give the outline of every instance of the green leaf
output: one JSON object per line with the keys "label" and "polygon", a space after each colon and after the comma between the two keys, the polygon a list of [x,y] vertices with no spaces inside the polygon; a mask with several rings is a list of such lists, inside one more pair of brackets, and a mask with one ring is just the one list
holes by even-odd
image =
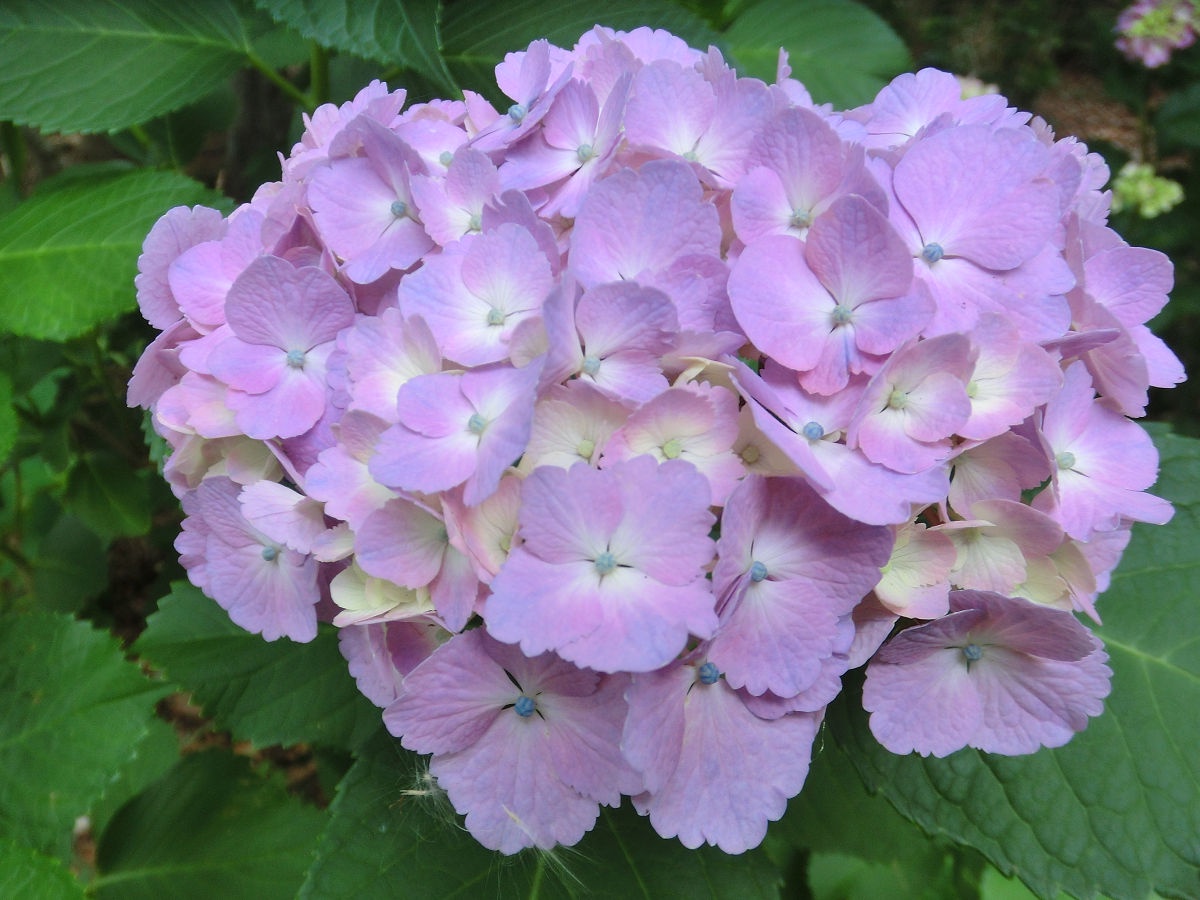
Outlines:
{"label": "green leaf", "polygon": [[83,886],[65,869],[60,861],[6,839],[0,839],[0,896],[25,900],[80,900],[84,897]]}
{"label": "green leaf", "polygon": [[1005,874],[1016,874],[1038,895],[1049,898],[1061,890],[1086,898],[1099,891],[1115,898],[1145,898],[1153,889],[1169,896],[1200,896],[1200,714],[1200,605],[1195,602],[1200,563],[1200,441],[1166,434],[1158,439],[1163,469],[1157,492],[1176,503],[1175,517],[1167,527],[1135,526],[1133,540],[1099,607],[1106,624],[1097,630],[1107,646],[1114,677],[1105,712],[1064,747],[1013,759],[964,750],[942,760],[888,754],[870,736],[865,716],[839,703],[829,716],[835,733],[849,748],[868,786],[883,792],[901,812],[929,831],[978,848]]}
{"label": "green leaf", "polygon": [[[234,88],[234,79],[228,79],[223,84],[195,102],[124,131],[113,132],[108,137],[109,143],[129,160],[136,162],[138,168],[169,168],[181,170],[203,153],[206,144],[214,135],[229,133],[239,109],[239,100]],[[238,157],[244,157],[249,151],[242,149]]]}
{"label": "green leaf", "polygon": [[247,63],[251,37],[264,23],[247,21],[235,0],[207,0],[199,5],[168,0],[7,0],[0,8],[0,117],[49,131],[90,132],[112,130],[143,122],[194,101],[220,86],[230,74]]}
{"label": "green leaf", "polygon": [[104,589],[108,581],[108,565],[105,545],[95,533],[75,517],[64,514],[59,517],[40,539],[37,552],[33,559],[34,595],[41,607],[58,612],[75,612]]}
{"label": "green leaf", "polygon": [[764,849],[758,848],[739,855],[730,855],[708,845],[690,851],[676,840],[661,838],[627,800],[616,810],[603,808],[597,826],[578,846],[562,853],[566,872],[555,877],[556,895],[611,898],[615,900],[638,897],[648,900],[672,896],[723,898],[776,900],[783,877]]}
{"label": "green leaf", "polygon": [[317,846],[316,857],[298,896],[308,898],[370,900],[374,898],[437,898],[451,896],[508,896],[500,892],[500,881],[529,883],[528,865],[497,867],[498,855],[484,849],[456,826],[450,805],[422,775],[422,762],[385,734],[379,734],[363,747],[357,760],[339,784],[329,811],[330,818]]}
{"label": "green leaf", "polygon": [[96,896],[118,900],[161,900],[209,900],[214,897],[265,900],[292,898],[301,882],[324,819],[324,814],[287,794],[279,778],[266,779],[256,774],[245,760],[218,749],[185,757],[166,777],[135,798],[118,813],[103,834],[98,848],[97,865],[101,876],[91,885]]}
{"label": "green leaf", "polygon": [[627,804],[620,810],[603,810],[595,828],[578,846],[546,852],[528,850],[509,858],[483,848],[457,823],[447,800],[426,777],[423,760],[401,749],[398,742],[381,733],[367,745],[340,785],[330,811],[331,817],[300,896],[325,900],[385,898],[513,897],[546,898],[569,896],[623,900],[666,897],[777,898],[780,875],[762,850],[732,857],[710,847],[691,852],[675,841],[661,840]]}
{"label": "green leaf", "polygon": [[314,641],[302,645],[283,639],[269,643],[233,624],[224,610],[189,583],[175,583],[171,594],[163,598],[134,649],[175,683],[192,692],[195,700],[224,728],[259,747],[278,744],[313,743],[352,749],[382,727],[380,713],[358,690],[337,647],[336,633],[323,628]]}
{"label": "green leaf", "polygon": [[[1037,895],[1032,893],[1019,879],[1006,877],[991,865],[985,867],[980,879],[979,890],[980,900],[1036,900]],[[1070,900],[1069,895],[1061,892],[1055,900]],[[1101,896],[1098,896],[1093,900],[1107,900]]]}
{"label": "green leaf", "polygon": [[32,390],[55,370],[63,365],[63,347],[56,343],[27,340],[0,343],[0,367],[12,380],[13,391],[15,395],[20,396]]}
{"label": "green leaf", "polygon": [[701,18],[687,10],[666,0],[612,0],[601,7],[586,0],[564,0],[551,4],[538,0],[517,0],[505,3],[461,1],[447,4],[442,21],[443,48],[447,60],[463,87],[496,99],[500,98],[493,68],[510,52],[525,50],[532,41],[545,37],[553,44],[571,49],[582,34],[599,24],[619,30],[630,30],[647,25],[670,30],[693,46],[704,48],[717,41],[717,36]]}
{"label": "green leaf", "polygon": [[78,816],[87,814],[106,789],[114,773],[133,757],[153,718],[153,705],[166,691],[143,676],[138,666],[125,660],[115,639],[67,617],[37,613],[0,618],[0,837],[13,836],[38,849],[54,852],[69,846],[73,823]]}
{"label": "green leaf", "polygon": [[951,874],[952,859],[948,854],[944,859],[944,871],[935,874],[937,878],[915,880],[903,866],[890,866],[842,853],[815,853],[807,861],[808,886],[814,900],[875,900],[882,897],[902,897],[908,900],[942,900],[950,897],[965,898],[974,895],[954,890]]}
{"label": "green leaf", "polygon": [[114,776],[101,799],[93,808],[90,815],[93,835],[102,834],[111,819],[129,800],[166,775],[180,759],[180,737],[173,726],[162,719],[157,718],[150,721],[147,734],[139,743],[133,755],[123,768]]}
{"label": "green leaf", "polygon": [[111,452],[88,453],[77,462],[69,474],[64,502],[67,508],[99,535],[110,539],[122,536],[138,536],[146,533],[150,526],[150,490],[146,471],[132,469],[127,462]]}
{"label": "green leaf", "polygon": [[190,178],[169,172],[137,171],[93,182],[76,182],[27,201],[0,220],[0,266],[5,274],[5,289],[0,294],[0,329],[20,336],[61,340],[77,336],[98,324],[135,308],[133,281],[144,236],[159,217],[173,206],[220,202],[218,197]]}
{"label": "green leaf", "polygon": [[303,35],[322,44],[388,65],[413,69],[450,91],[456,91],[455,84],[439,52],[438,19],[439,0],[296,0],[255,0],[256,5]]}
{"label": "green leaf", "polygon": [[905,46],[885,22],[868,9],[848,0],[809,0],[803,3],[780,4],[761,1],[740,14],[724,35],[739,72],[774,82],[780,45],[788,50],[792,76],[803,83],[817,103],[832,102],[837,109],[868,103],[891,78],[912,66]]}
{"label": "green leaf", "polygon": [[795,847],[814,852],[852,855],[866,862],[894,869],[909,887],[902,894],[912,894],[915,885],[933,881],[944,871],[947,857],[955,846],[944,839],[931,839],[917,825],[900,815],[882,794],[868,792],[847,754],[831,740],[825,738],[823,730],[803,791],[789,802],[786,814],[768,830],[767,847],[781,864]]}

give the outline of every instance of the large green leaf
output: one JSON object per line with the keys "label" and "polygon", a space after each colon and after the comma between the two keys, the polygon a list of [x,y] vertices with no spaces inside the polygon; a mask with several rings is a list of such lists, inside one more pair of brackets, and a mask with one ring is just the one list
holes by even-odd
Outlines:
{"label": "large green leaf", "polygon": [[75,181],[30,199],[0,219],[0,270],[4,271],[5,287],[0,293],[0,330],[27,337],[62,340],[80,335],[96,325],[134,308],[133,280],[143,240],[157,218],[173,206],[220,202],[219,197],[185,176],[167,172],[137,171],[95,181]]}
{"label": "large green leaf", "polygon": [[72,827],[77,817],[88,813],[107,788],[115,772],[132,759],[153,718],[154,702],[165,693],[163,687],[145,679],[138,666],[125,660],[114,638],[64,616],[37,613],[0,618],[0,837],[14,837],[35,848],[58,852],[69,846]]}
{"label": "large green leaf", "polygon": [[660,838],[646,818],[639,816],[627,799],[618,810],[603,809],[595,829],[575,848],[563,854],[565,869],[549,883],[555,890],[543,893],[549,896],[600,897],[622,900],[637,898],[649,900],[670,896],[748,900],[777,898],[782,880],[780,871],[762,847],[734,856],[709,846],[690,851],[676,840]]}
{"label": "large green leaf", "polygon": [[96,897],[124,900],[183,900],[219,898],[264,900],[292,898],[302,880],[325,815],[287,794],[279,778],[266,779],[253,772],[246,760],[217,749],[185,757],[172,772],[126,805],[114,818],[100,840],[97,861],[100,876],[92,886]]}
{"label": "large green leaf", "polygon": [[822,732],[818,739],[811,768],[803,791],[789,802],[785,817],[770,826],[765,846],[780,864],[788,867],[789,857],[799,848],[816,856],[830,855],[823,865],[836,867],[832,854],[860,859],[860,886],[876,886],[883,879],[891,886],[886,893],[910,898],[952,896],[955,846],[945,839],[930,839],[917,825],[900,815],[883,795],[868,793],[847,754]]}
{"label": "large green leaf", "polygon": [[285,639],[270,643],[233,625],[225,611],[190,584],[174,583],[172,593],[160,601],[158,612],[151,616],[134,649],[192,696],[216,722],[239,738],[260,747],[308,742],[351,749],[382,727],[379,711],[359,693],[339,651],[335,632],[323,628],[314,641],[301,645]]}
{"label": "large green leaf", "polygon": [[414,69],[449,91],[455,90],[454,82],[439,52],[438,17],[439,0],[290,0],[255,0],[256,5],[303,35],[322,44],[388,65]]}
{"label": "large green leaf", "polygon": [[89,816],[93,835],[102,834],[108,823],[119,810],[135,796],[165,776],[179,762],[181,739],[174,726],[162,718],[151,720],[147,735],[138,745],[135,753],[124,767],[113,776],[103,796],[93,808]]}
{"label": "large green leaf", "polygon": [[1135,526],[1133,540],[1099,607],[1106,623],[1097,631],[1106,644],[1115,678],[1105,712],[1064,747],[1012,759],[965,750],[942,760],[888,754],[872,739],[863,716],[842,703],[831,717],[834,733],[849,747],[869,787],[882,791],[902,812],[930,831],[978,848],[1006,874],[1016,874],[1038,894],[1049,898],[1061,888],[1078,897],[1089,897],[1099,891],[1115,898],[1144,898],[1154,889],[1168,896],[1200,897],[1200,652],[1200,610],[1196,590],[1200,572],[1200,441],[1168,435],[1159,439],[1163,470],[1157,492],[1176,503],[1175,519],[1166,527]]}
{"label": "large green leaf", "polygon": [[840,109],[869,102],[888,80],[911,66],[906,47],[885,22],[869,10],[849,0],[807,0],[801,3],[760,2],[739,14],[724,36],[740,72],[774,82],[780,46],[787,48],[792,75],[806,86],[816,102],[831,102]]}
{"label": "large green leaf", "polygon": [[0,897],[28,900],[80,900],[84,897],[83,886],[67,871],[59,860],[44,855],[10,840],[0,838]]}
{"label": "large green leaf", "polygon": [[331,814],[301,896],[320,899],[389,900],[489,897],[534,898],[575,897],[654,900],[661,897],[771,899],[778,895],[779,873],[762,850],[732,857],[707,846],[695,852],[658,837],[627,803],[619,811],[603,810],[595,829],[577,846],[548,853],[530,850],[508,858],[483,848],[456,823],[447,800],[428,782],[421,759],[401,749],[397,741],[380,734],[369,743],[338,787]]}
{"label": "large green leaf", "polygon": [[[329,811],[331,816],[317,846],[317,855],[299,896],[323,900],[387,898],[428,898],[486,896],[508,896],[500,892],[500,884],[529,886],[533,870],[528,859],[502,870],[496,864],[498,856],[481,847],[455,825],[447,800],[438,796],[421,773],[420,759],[404,751],[396,741],[381,733],[363,747],[354,765],[340,782]],[[404,791],[419,792],[405,797]]]}
{"label": "large green leaf", "polygon": [[964,900],[977,896],[972,890],[956,891],[951,877],[953,860],[951,855],[946,856],[943,871],[935,873],[933,878],[912,879],[915,874],[901,864],[886,865],[843,853],[823,852],[813,854],[806,860],[807,884],[813,900],[877,900],[884,897],[902,897],[906,900],[947,900],[952,897]]}
{"label": "large green leaf", "polygon": [[8,0],[0,6],[0,117],[50,131],[109,131],[145,121],[205,96],[247,61],[251,36],[263,23],[247,21],[242,5],[234,0],[207,0],[203,3],[181,3],[168,0]]}
{"label": "large green leaf", "polygon": [[498,98],[494,68],[508,52],[524,50],[534,39],[547,38],[551,43],[570,49],[582,34],[598,24],[623,31],[645,26],[668,29],[696,47],[705,48],[718,37],[699,16],[666,0],[612,0],[600,6],[586,0],[564,0],[551,4],[538,0],[518,0],[498,4],[485,0],[459,0],[446,5],[442,25],[443,48],[447,60],[457,75],[461,86],[493,98]]}
{"label": "large green leaf", "polygon": [[41,535],[36,552],[32,554],[34,598],[41,609],[73,613],[82,608],[86,602],[100,593],[108,584],[108,562],[105,544],[94,531],[74,516],[62,514],[50,527],[32,530]]}
{"label": "large green leaf", "polygon": [[107,538],[143,535],[150,528],[150,490],[147,471],[132,469],[126,461],[112,452],[99,451],[83,455],[71,470],[64,499],[66,507],[98,534]]}

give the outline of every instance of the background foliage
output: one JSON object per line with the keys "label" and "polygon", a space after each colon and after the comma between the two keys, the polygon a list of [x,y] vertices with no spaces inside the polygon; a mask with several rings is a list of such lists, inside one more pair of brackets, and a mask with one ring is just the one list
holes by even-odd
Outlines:
{"label": "background foliage", "polygon": [[[1106,714],[1066,748],[1011,760],[965,750],[943,761],[890,756],[875,744],[853,695],[831,709],[807,786],[758,850],[736,858],[660,840],[628,807],[608,812],[579,847],[506,859],[482,849],[461,830],[418,759],[385,735],[376,710],[356,692],[329,629],[309,645],[269,644],[241,631],[181,577],[172,546],[181,513],[155,470],[161,448],[124,400],[125,382],[151,332],[136,313],[132,281],[143,235],[168,207],[201,203],[227,210],[279,173],[276,154],[298,139],[301,112],[348,97],[373,76],[408,88],[411,101],[487,86],[502,54],[545,36],[569,46],[597,15],[594,2],[447,0],[215,0],[192,7],[160,0],[9,0],[0,7],[0,508],[0,896],[27,897],[662,897],[915,897],[1200,897],[1200,608],[1195,599],[1200,482],[1199,403],[1189,384],[1155,401],[1163,469],[1159,492],[1177,504],[1167,528],[1139,528],[1101,608],[1115,679]],[[1177,290],[1156,326],[1195,372],[1200,341],[1200,274],[1192,247],[1200,216],[1200,49],[1151,74],[1121,60],[1111,46],[1116,3],[878,0],[866,6],[843,0],[615,0],[605,6],[604,25],[666,27],[695,45],[717,44],[744,73],[772,79],[780,43],[816,99],[843,107],[865,102],[897,72],[928,64],[978,76],[1105,154],[1114,169],[1133,158],[1182,183],[1187,201],[1155,220],[1124,212],[1113,223],[1132,243],[1164,249],[1176,262]]]}

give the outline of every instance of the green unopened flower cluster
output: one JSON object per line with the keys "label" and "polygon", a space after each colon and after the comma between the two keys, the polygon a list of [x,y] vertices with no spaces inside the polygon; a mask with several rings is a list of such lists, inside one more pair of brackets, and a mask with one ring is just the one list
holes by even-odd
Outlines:
{"label": "green unopened flower cluster", "polygon": [[1170,210],[1183,201],[1184,195],[1182,186],[1173,180],[1157,175],[1151,164],[1131,162],[1125,164],[1118,173],[1112,184],[1113,195],[1111,207],[1114,213],[1130,209],[1143,218],[1153,218]]}

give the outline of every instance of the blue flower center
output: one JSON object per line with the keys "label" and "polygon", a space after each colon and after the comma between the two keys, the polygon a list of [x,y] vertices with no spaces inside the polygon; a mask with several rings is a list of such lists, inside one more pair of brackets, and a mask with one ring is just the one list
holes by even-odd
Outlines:
{"label": "blue flower center", "polygon": [[453,154],[450,150],[445,150],[440,153],[438,159],[440,164],[447,167],[450,165],[453,160]]}
{"label": "blue flower center", "polygon": [[931,242],[924,246],[921,253],[922,258],[931,264],[936,262],[943,258],[944,254],[944,249],[939,243]]}
{"label": "blue flower center", "polygon": [[817,421],[809,421],[803,427],[801,432],[804,437],[811,441],[819,440],[823,437],[825,432],[823,427]]}
{"label": "blue flower center", "polygon": [[766,565],[762,561],[755,560],[749,569],[749,573],[751,581],[757,583],[766,579],[768,575],[768,570]]}
{"label": "blue flower center", "polygon": [[848,324],[853,320],[853,309],[840,303],[833,308],[831,315],[831,320],[835,326],[840,326]]}
{"label": "blue flower center", "polygon": [[580,163],[585,163],[595,156],[594,147],[590,144],[586,143],[580,145],[577,149],[576,154]]}
{"label": "blue flower center", "polygon": [[473,413],[469,419],[467,425],[469,431],[474,434],[478,435],[482,434],[485,429],[488,421],[478,413]]}
{"label": "blue flower center", "polygon": [[525,117],[528,111],[521,103],[515,103],[508,109],[507,114],[514,123],[520,123]]}
{"label": "blue flower center", "polygon": [[1055,461],[1058,468],[1062,470],[1068,470],[1073,468],[1076,463],[1076,458],[1074,454],[1069,451],[1064,451],[1056,456]]}
{"label": "blue flower center", "polygon": [[532,716],[536,709],[536,704],[533,698],[522,694],[516,701],[513,706],[514,711],[522,718],[528,718]]}
{"label": "blue flower center", "polygon": [[715,684],[720,678],[721,673],[717,666],[711,662],[706,662],[700,666],[698,672],[701,683],[708,685]]}
{"label": "blue flower center", "polygon": [[261,552],[261,556],[264,561],[270,562],[275,560],[278,555],[278,549],[272,546],[265,546]]}
{"label": "blue flower center", "polygon": [[604,577],[609,574],[617,568],[617,563],[613,554],[608,551],[604,551],[595,558],[594,563],[594,567],[597,573]]}
{"label": "blue flower center", "polygon": [[980,660],[983,654],[983,649],[978,645],[974,643],[970,643],[962,648],[962,653],[968,662],[976,662]]}
{"label": "blue flower center", "polygon": [[393,201],[390,207],[391,214],[396,218],[402,218],[407,215],[408,209],[407,204],[403,201],[398,199]]}
{"label": "blue flower center", "polygon": [[293,349],[288,352],[286,356],[286,362],[289,367],[298,369],[303,368],[307,356],[303,350]]}
{"label": "blue flower center", "polygon": [[586,355],[582,364],[582,372],[590,376],[595,376],[598,372],[601,365],[601,361],[598,357],[591,355]]}

